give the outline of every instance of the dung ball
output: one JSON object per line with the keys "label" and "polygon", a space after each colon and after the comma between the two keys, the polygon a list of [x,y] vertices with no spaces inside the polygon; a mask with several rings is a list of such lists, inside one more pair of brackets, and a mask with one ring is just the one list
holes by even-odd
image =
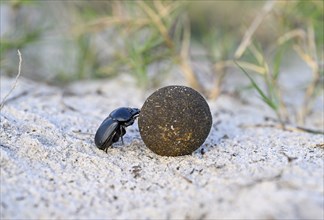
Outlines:
{"label": "dung ball", "polygon": [[164,156],[178,156],[190,154],[197,149],[203,144],[209,133],[212,125],[212,116],[208,105],[206,101],[200,93],[191,88],[183,86],[168,86],[159,89],[149,96],[143,105],[138,120],[140,134],[146,146],[155,153]]}

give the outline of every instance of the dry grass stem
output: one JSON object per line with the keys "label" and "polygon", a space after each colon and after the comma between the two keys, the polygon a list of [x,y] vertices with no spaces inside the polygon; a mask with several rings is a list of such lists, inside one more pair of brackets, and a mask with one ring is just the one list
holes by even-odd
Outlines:
{"label": "dry grass stem", "polygon": [[242,67],[253,71],[262,75],[265,75],[266,74],[266,70],[265,67],[260,66],[247,62],[242,61],[238,61],[236,62],[242,66]]}
{"label": "dry grass stem", "polygon": [[124,10],[123,6],[121,1],[115,1],[113,2],[112,3],[112,13],[113,17],[123,18],[125,13]]}
{"label": "dry grass stem", "polygon": [[13,91],[16,87],[18,82],[18,80],[21,74],[21,70],[22,58],[21,52],[18,50],[17,51],[19,59],[18,72],[18,73],[16,77],[13,85],[7,94],[6,94],[1,102],[0,106],[0,110],[2,109],[6,101],[9,96]]}
{"label": "dry grass stem", "polygon": [[268,0],[265,4],[260,13],[256,17],[251,24],[248,29],[245,33],[243,38],[241,42],[234,55],[235,59],[239,59],[243,54],[246,50],[246,48],[250,45],[251,41],[251,39],[253,35],[257,29],[269,12],[271,12],[271,11],[273,7],[276,2],[276,0]]}
{"label": "dry grass stem", "polygon": [[315,39],[315,35],[314,28],[310,23],[307,28],[308,38],[307,36],[308,40],[308,44],[309,52],[313,58],[313,59],[317,65],[318,62],[317,55],[317,53]]}
{"label": "dry grass stem", "polygon": [[295,29],[286,33],[280,37],[279,37],[277,41],[277,45],[279,46],[283,44],[292,39],[297,38],[304,39],[306,38],[306,34],[304,30],[300,29]]}
{"label": "dry grass stem", "polygon": [[281,114],[281,119],[286,122],[288,121],[289,122],[290,120],[288,111],[286,103],[283,101],[283,97],[281,91],[281,90],[279,87],[277,91],[278,103],[279,107],[278,109],[280,116]]}
{"label": "dry grass stem", "polygon": [[160,15],[161,18],[165,18],[165,17],[170,15],[172,12],[173,11],[180,6],[181,3],[179,2],[173,2],[168,5],[164,6],[161,1],[154,1],[155,6]]}
{"label": "dry grass stem", "polygon": [[163,23],[159,15],[154,11],[145,3],[143,1],[139,1],[138,4],[142,9],[148,16],[151,20],[152,19],[153,24],[155,25],[161,34],[165,41],[167,46],[170,48],[174,47],[173,46],[173,43],[171,39],[168,34],[168,31],[166,27]]}
{"label": "dry grass stem", "polygon": [[192,69],[189,55],[190,53],[190,26],[189,19],[186,15],[184,21],[184,31],[180,56],[180,66],[183,72],[187,82],[188,82],[190,86],[199,91],[202,91],[202,86],[199,82]]}
{"label": "dry grass stem", "polygon": [[316,47],[314,29],[311,25],[309,25],[307,31],[307,39],[305,39],[306,43],[306,49],[301,48],[299,45],[294,45],[294,49],[297,53],[305,62],[311,69],[312,73],[312,80],[308,86],[307,86],[304,98],[303,103],[299,112],[298,117],[298,123],[302,125],[305,123],[306,116],[310,113],[311,105],[315,95],[316,89],[320,82],[320,75],[318,62],[317,58]]}
{"label": "dry grass stem", "polygon": [[260,65],[264,65],[266,63],[265,60],[264,56],[258,48],[253,44],[249,46],[249,48],[251,52],[257,61]]}
{"label": "dry grass stem", "polygon": [[190,26],[188,17],[186,16],[184,20],[184,31],[183,35],[182,44],[180,55],[183,58],[188,58],[190,51],[190,38],[191,40]]}
{"label": "dry grass stem", "polygon": [[218,73],[217,75],[219,76],[216,81],[215,86],[210,92],[209,90],[208,98],[213,99],[215,99],[220,95],[221,91],[221,86],[226,75],[226,73],[225,69],[221,69]]}
{"label": "dry grass stem", "polygon": [[215,85],[209,92],[208,96],[207,97],[211,99],[215,99],[220,95],[221,91],[221,86],[225,77],[226,73],[226,68],[233,66],[233,61],[231,60],[226,60],[224,61],[220,61],[214,64],[213,67],[212,66],[214,72],[217,73],[217,77],[218,76],[216,80]]}
{"label": "dry grass stem", "polygon": [[92,21],[87,24],[77,27],[72,31],[74,32],[76,36],[89,32],[97,32],[101,31],[106,28],[121,25],[126,25],[130,26],[134,29],[138,29],[149,24],[150,23],[149,19],[143,18],[139,18],[135,19],[118,17],[105,17],[103,18],[97,19],[94,21]]}
{"label": "dry grass stem", "polygon": [[[263,75],[265,74],[266,69],[264,67],[251,63],[243,61],[236,61],[238,64],[244,68],[245,68],[260,74]],[[214,69],[216,72],[221,71],[228,67],[235,67],[235,63],[234,65],[233,60],[225,60],[227,61],[222,61],[218,62],[214,65]]]}

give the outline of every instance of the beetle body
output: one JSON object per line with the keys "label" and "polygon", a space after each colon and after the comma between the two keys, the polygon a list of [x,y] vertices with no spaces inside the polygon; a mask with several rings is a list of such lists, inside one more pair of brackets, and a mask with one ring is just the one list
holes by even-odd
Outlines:
{"label": "beetle body", "polygon": [[124,136],[126,132],[126,127],[132,125],[138,116],[140,112],[140,110],[136,108],[122,107],[117,109],[116,109],[110,113],[110,115],[102,122],[97,131],[95,135],[95,143],[98,148],[107,152],[108,148],[114,143],[118,141],[120,137],[123,141],[122,136]]}

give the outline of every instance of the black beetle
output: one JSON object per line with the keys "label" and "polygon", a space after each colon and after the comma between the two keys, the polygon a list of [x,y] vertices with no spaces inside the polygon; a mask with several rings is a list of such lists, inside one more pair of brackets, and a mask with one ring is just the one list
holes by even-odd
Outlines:
{"label": "black beetle", "polygon": [[138,116],[140,112],[140,110],[136,108],[122,107],[117,109],[116,109],[109,114],[109,115],[102,123],[99,127],[95,135],[95,143],[98,148],[105,151],[106,152],[111,145],[116,142],[121,138],[123,142],[122,136],[126,134],[126,132],[125,128],[133,124],[135,120]]}

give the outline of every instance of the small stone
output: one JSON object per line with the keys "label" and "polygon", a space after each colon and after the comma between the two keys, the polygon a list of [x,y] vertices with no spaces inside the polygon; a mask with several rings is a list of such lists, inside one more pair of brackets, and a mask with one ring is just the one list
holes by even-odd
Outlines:
{"label": "small stone", "polygon": [[149,96],[142,107],[141,110],[138,121],[140,134],[146,146],[157,154],[164,156],[178,156],[190,154],[197,149],[203,144],[209,133],[212,125],[212,116],[208,104],[201,94],[191,88],[183,86],[168,86],[159,89]]}

